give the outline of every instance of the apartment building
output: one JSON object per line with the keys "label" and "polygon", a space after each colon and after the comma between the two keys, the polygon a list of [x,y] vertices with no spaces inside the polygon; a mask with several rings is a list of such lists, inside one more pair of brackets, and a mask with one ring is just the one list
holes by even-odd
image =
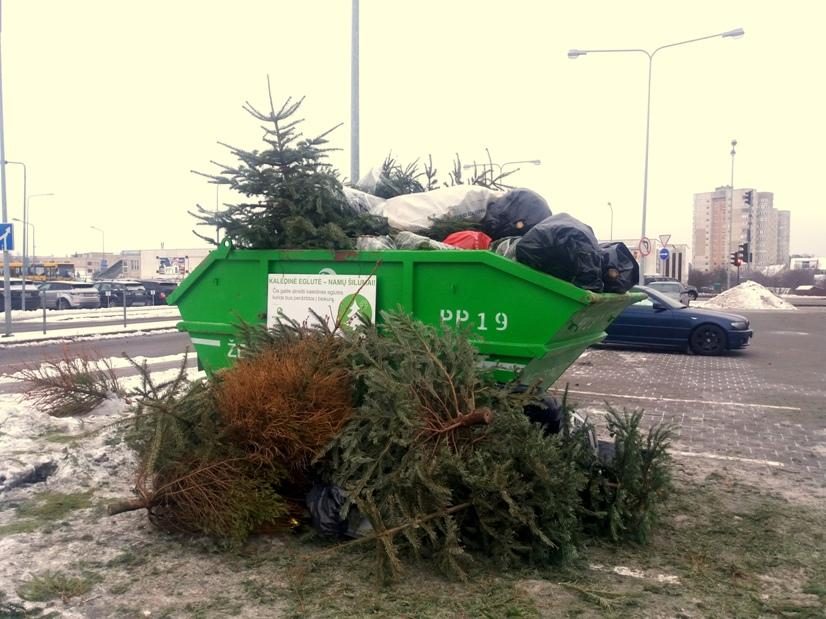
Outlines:
{"label": "apartment building", "polygon": [[[730,254],[750,239],[752,266],[761,267],[787,263],[789,255],[790,223],[790,212],[775,210],[772,192],[760,192],[752,188],[733,189],[729,186],[722,186],[710,192],[694,194],[693,225],[693,268],[706,271],[729,267]],[[751,205],[746,203],[747,192],[751,197]]]}

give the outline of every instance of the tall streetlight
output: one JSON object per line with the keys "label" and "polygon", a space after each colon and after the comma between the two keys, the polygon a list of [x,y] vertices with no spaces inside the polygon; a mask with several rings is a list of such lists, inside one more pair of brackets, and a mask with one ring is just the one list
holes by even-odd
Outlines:
{"label": "tall streetlight", "polygon": [[90,226],[91,229],[94,229],[101,233],[101,244],[102,249],[101,254],[101,264],[100,273],[104,272],[103,271],[103,267],[105,252],[105,235],[104,230],[95,226]]}
{"label": "tall streetlight", "polygon": [[352,0],[351,31],[351,142],[350,183],[354,185],[359,181],[359,159],[359,133],[360,129],[359,122],[359,0]]}
{"label": "tall streetlight", "polygon": [[464,169],[469,169],[479,167],[491,167],[495,166],[499,168],[500,177],[502,175],[504,167],[511,165],[522,164],[541,165],[541,160],[536,159],[534,160],[522,160],[505,162],[501,164],[493,162],[494,163],[475,163],[462,165]]}
{"label": "tall streetlight", "polygon": [[[684,45],[704,40],[721,37],[726,38],[738,38],[744,35],[744,30],[740,28],[728,31],[664,45],[657,48],[651,52],[647,50],[634,48],[626,49],[589,49],[585,50],[575,49],[568,50],[568,59],[575,59],[590,53],[642,53],[648,57],[648,79],[647,98],[644,178],[642,209],[642,220],[641,239],[646,236],[647,197],[650,124],[652,69],[653,59],[657,52],[663,49]],[[644,284],[645,263],[646,257],[642,256],[640,272],[640,284]]]}
{"label": "tall streetlight", "polygon": [[[9,251],[3,247],[3,272],[4,310],[5,314],[4,321],[5,330],[4,337],[12,336],[10,272]],[[2,45],[0,42],[0,162],[5,162],[5,153],[3,103],[2,76]],[[4,163],[0,168],[0,222],[6,222],[8,217],[6,195],[6,167]],[[2,34],[2,5],[0,1],[0,38]]]}
{"label": "tall streetlight", "polygon": [[[32,244],[34,247],[35,237],[35,226],[30,222],[26,222],[19,218],[12,218],[13,221],[19,222],[24,225],[24,231],[31,227],[31,234]],[[23,264],[23,274],[22,274],[24,281],[27,275],[26,268],[25,260]],[[25,309],[25,294],[23,299],[22,309]],[[24,242],[24,251],[25,249],[25,240]],[[23,258],[25,259],[25,253]]]}
{"label": "tall streetlight", "polygon": [[[731,149],[730,153],[731,159],[731,185],[729,201],[729,211],[728,234],[726,260],[732,252],[732,236],[734,232],[733,216],[734,210],[734,168],[736,151],[737,139],[731,140]],[[731,280],[731,270],[728,264],[726,264],[726,289],[730,288]]]}

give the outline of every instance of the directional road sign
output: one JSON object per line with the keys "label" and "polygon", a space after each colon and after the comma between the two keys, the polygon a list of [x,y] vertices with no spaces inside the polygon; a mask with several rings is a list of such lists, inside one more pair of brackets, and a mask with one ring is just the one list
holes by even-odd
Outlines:
{"label": "directional road sign", "polygon": [[12,251],[14,247],[13,224],[9,223],[0,223],[0,250]]}
{"label": "directional road sign", "polygon": [[664,247],[659,250],[659,258],[664,261],[669,259],[670,254],[669,250],[665,247]]}

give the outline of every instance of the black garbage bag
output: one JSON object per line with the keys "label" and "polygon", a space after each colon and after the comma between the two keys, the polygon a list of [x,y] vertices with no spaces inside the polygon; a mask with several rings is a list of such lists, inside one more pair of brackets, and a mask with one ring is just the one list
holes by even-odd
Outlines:
{"label": "black garbage bag", "polygon": [[624,293],[639,283],[639,265],[631,252],[623,242],[608,242],[600,244],[602,252],[602,275],[605,292],[618,293]]}
{"label": "black garbage bag", "polygon": [[313,527],[325,536],[343,537],[347,529],[347,519],[342,517],[341,511],[347,500],[345,493],[339,486],[314,484],[306,498],[306,503],[312,517]]}
{"label": "black garbage bag", "polygon": [[516,248],[516,259],[521,263],[569,282],[581,288],[597,292],[603,292],[602,269],[602,251],[591,228],[567,213],[561,213],[549,217],[533,227],[521,240]]}
{"label": "black garbage bag", "polygon": [[564,421],[564,415],[562,406],[559,400],[550,395],[546,395],[537,401],[528,404],[523,407],[523,412],[533,423],[542,427],[546,435],[555,434],[559,434],[562,429]]}
{"label": "black garbage bag", "polygon": [[355,506],[350,506],[346,515],[342,515],[342,511],[348,500],[346,493],[338,486],[315,483],[307,495],[306,504],[311,514],[313,527],[323,535],[339,538],[345,537],[354,538],[362,536],[368,533],[370,529],[369,521],[364,517]]}
{"label": "black garbage bag", "polygon": [[490,247],[491,250],[498,255],[514,260],[516,259],[515,256],[516,247],[522,238],[521,236],[513,236],[509,237],[504,237],[492,243]]}
{"label": "black garbage bag", "polygon": [[534,226],[552,214],[551,210],[546,200],[540,194],[528,189],[514,189],[509,191],[503,196],[493,202],[487,207],[485,215],[481,222],[482,230],[494,240],[509,236],[522,236]]}

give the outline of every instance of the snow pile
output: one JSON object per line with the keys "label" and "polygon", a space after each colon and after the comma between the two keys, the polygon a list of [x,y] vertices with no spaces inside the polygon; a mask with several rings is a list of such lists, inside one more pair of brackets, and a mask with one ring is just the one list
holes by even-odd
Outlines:
{"label": "snow pile", "polygon": [[747,281],[720,294],[702,305],[706,308],[726,310],[730,309],[751,310],[797,310],[795,306],[785,301],[760,284],[752,281]]}

